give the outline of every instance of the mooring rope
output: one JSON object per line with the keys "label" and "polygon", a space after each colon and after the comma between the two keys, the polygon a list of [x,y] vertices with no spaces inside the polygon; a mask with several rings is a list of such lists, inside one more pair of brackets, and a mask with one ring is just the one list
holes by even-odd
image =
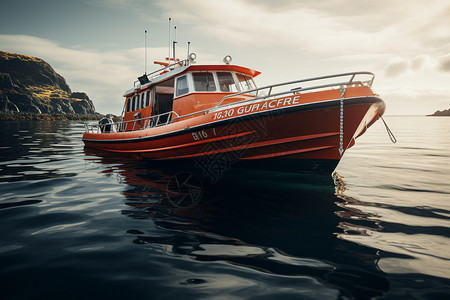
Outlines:
{"label": "mooring rope", "polygon": [[396,143],[397,141],[396,137],[394,135],[390,129],[387,124],[384,120],[382,116],[380,114],[380,117],[385,126],[387,132],[389,137],[392,142],[392,143]]}

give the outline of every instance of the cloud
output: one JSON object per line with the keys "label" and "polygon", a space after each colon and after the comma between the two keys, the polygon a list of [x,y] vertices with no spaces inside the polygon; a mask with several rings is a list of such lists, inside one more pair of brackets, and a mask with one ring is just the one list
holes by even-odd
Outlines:
{"label": "cloud", "polygon": [[[101,52],[94,50],[72,49],[61,46],[54,42],[48,40],[30,36],[22,35],[0,35],[0,42],[4,51],[19,53],[38,57],[48,62],[54,68],[56,72],[63,76],[73,91],[85,91],[93,101],[97,111],[104,113],[111,113],[120,114],[122,110],[123,102],[122,96],[124,91],[132,87],[134,82],[140,74],[144,74],[144,48],[138,48],[120,51]],[[153,48],[148,51],[159,57],[165,57],[166,49],[160,48]]]}
{"label": "cloud", "polygon": [[406,59],[400,57],[396,57],[392,59],[391,59],[388,65],[385,70],[386,77],[387,76],[394,77],[406,72],[409,68],[409,61]]}
{"label": "cloud", "polygon": [[[174,0],[170,2],[162,1],[156,3],[164,12],[188,26],[192,26],[197,34],[201,34],[206,38],[238,46],[265,48],[275,47],[292,49],[292,52],[300,52],[304,54],[344,55],[392,52],[390,53],[420,52],[425,42],[426,35],[416,35],[418,31],[427,32],[432,29],[439,32],[449,29],[441,24],[445,18],[441,10],[446,8],[446,2],[439,0],[429,0],[425,10],[423,1],[401,0],[393,2],[388,0],[355,2],[350,0],[322,1],[277,1],[233,0],[224,1],[218,0],[203,1],[199,0],[184,1]],[[433,20],[433,24],[428,20]]]}
{"label": "cloud", "polygon": [[450,53],[446,54],[439,58],[439,69],[442,71],[446,72],[450,72]]}
{"label": "cloud", "polygon": [[387,66],[384,71],[385,75],[389,77],[395,77],[420,71],[425,69],[430,70],[435,70],[439,65],[439,58],[434,58],[428,55],[421,54],[413,57],[401,57],[397,56],[390,59]]}
{"label": "cloud", "polygon": [[257,5],[251,2],[242,0],[214,1],[206,1],[194,0],[188,1],[176,0],[171,2],[161,1],[157,4],[175,19],[193,27],[195,32],[209,39],[237,45],[259,47],[286,47],[312,53],[334,53],[338,52],[350,54],[358,52],[373,52],[373,49],[379,49],[391,33],[389,28],[380,28],[375,34],[361,30],[361,26],[355,26],[349,19],[336,17],[331,14],[321,10],[294,3],[286,4],[285,9],[275,9],[275,5]]}
{"label": "cloud", "polygon": [[423,67],[430,58],[429,56],[425,55],[419,55],[411,59],[411,67],[413,70],[417,70]]}
{"label": "cloud", "polygon": [[[443,2],[439,2],[440,5],[426,3],[427,6],[417,12],[417,23],[413,28],[412,34],[420,41],[422,47],[428,49],[436,49],[440,51],[447,51],[450,47],[449,29],[450,27],[450,4],[447,0]],[[419,12],[423,12],[425,15],[419,15]]]}

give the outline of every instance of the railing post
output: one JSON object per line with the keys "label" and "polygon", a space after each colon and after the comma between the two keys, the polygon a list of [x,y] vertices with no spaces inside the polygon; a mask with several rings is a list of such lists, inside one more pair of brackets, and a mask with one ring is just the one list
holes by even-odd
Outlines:
{"label": "railing post", "polygon": [[357,73],[353,74],[349,82],[350,83],[352,83],[354,78],[355,78],[356,74]]}

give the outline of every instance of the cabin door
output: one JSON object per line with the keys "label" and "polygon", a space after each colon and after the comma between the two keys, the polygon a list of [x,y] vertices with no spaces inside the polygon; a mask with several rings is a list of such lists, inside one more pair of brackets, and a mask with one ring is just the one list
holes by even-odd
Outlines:
{"label": "cabin door", "polygon": [[[158,115],[170,112],[173,108],[173,85],[171,88],[165,87],[156,86],[154,95],[155,95],[153,106],[152,115]],[[160,116],[158,124],[165,123],[170,120],[171,114],[167,114]]]}

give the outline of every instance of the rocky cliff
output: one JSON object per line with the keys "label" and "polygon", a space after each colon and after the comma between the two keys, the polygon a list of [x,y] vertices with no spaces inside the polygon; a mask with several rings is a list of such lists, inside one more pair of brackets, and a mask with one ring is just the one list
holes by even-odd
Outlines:
{"label": "rocky cliff", "polygon": [[446,110],[439,111],[441,110],[436,111],[434,114],[428,115],[429,116],[450,116],[450,109]]}
{"label": "rocky cliff", "polygon": [[95,110],[93,103],[85,93],[81,92],[71,92],[70,88],[63,77],[56,73],[50,65],[41,59],[29,56],[0,51],[0,112],[7,113],[14,113],[19,112],[23,113],[46,114],[77,114],[81,115],[94,114]]}

